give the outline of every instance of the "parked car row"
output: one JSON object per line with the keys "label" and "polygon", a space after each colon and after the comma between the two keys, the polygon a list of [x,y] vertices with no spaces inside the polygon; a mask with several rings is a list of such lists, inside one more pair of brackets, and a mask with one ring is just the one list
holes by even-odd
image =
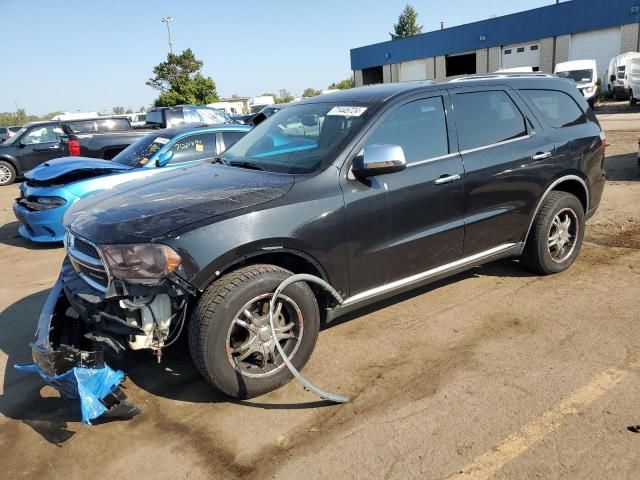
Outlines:
{"label": "parked car row", "polygon": [[128,117],[122,116],[97,117],[84,119],[60,120],[30,123],[12,133],[11,138],[0,145],[0,186],[10,184],[33,168],[42,163],[59,157],[78,156],[110,160],[135,141],[155,130],[184,125],[209,125],[238,123],[228,116],[211,108],[189,105],[182,105],[174,107],[160,107],[151,109],[146,115],[146,122],[143,129],[134,129]]}
{"label": "parked car row", "polygon": [[[603,167],[606,141],[596,117],[572,81],[548,75],[481,75],[450,83],[411,82],[357,88],[303,100],[283,108],[255,127],[229,126],[160,130],[139,140],[109,162],[71,159],[48,162],[28,174],[15,210],[25,229],[20,232],[35,239],[38,215],[54,220],[51,237],[63,235],[67,256],[39,318],[33,349],[34,362],[49,375],[60,374],[77,365],[90,367],[104,363],[104,351],[150,350],[160,359],[164,348],[186,334],[194,364],[210,384],[231,397],[248,398],[276,389],[292,378],[275,343],[299,370],[312,354],[321,324],[354,309],[495,259],[516,257],[531,270],[543,275],[565,271],[577,258],[585,232],[585,221],[597,210],[605,183]],[[341,305],[302,282],[287,287],[275,305],[275,335],[269,327],[269,305],[274,289],[293,273],[309,273],[328,281],[345,300]]]}

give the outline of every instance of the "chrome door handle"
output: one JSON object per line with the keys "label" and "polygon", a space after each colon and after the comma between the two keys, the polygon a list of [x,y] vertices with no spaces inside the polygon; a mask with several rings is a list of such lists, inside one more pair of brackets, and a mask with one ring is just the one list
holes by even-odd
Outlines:
{"label": "chrome door handle", "polygon": [[48,149],[55,150],[59,149],[60,147],[56,145],[52,146],[49,146]]}
{"label": "chrome door handle", "polygon": [[444,184],[456,181],[460,179],[461,178],[461,174],[456,174],[454,175],[446,175],[442,176],[435,180],[434,184],[439,185]]}
{"label": "chrome door handle", "polygon": [[540,152],[533,155],[532,158],[533,161],[538,161],[546,159],[552,156],[552,153],[550,152]]}

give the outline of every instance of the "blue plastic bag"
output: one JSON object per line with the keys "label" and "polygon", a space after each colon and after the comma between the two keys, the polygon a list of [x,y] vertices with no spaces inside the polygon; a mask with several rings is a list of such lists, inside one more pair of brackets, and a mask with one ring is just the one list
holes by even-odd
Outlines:
{"label": "blue plastic bag", "polygon": [[107,407],[99,400],[115,390],[124,379],[124,373],[120,371],[115,371],[106,365],[101,368],[89,368],[75,367],[60,375],[50,375],[34,364],[29,365],[15,365],[16,370],[38,373],[45,383],[57,389],[63,397],[72,400],[80,399],[82,422],[89,425],[91,420],[97,418],[107,411]]}

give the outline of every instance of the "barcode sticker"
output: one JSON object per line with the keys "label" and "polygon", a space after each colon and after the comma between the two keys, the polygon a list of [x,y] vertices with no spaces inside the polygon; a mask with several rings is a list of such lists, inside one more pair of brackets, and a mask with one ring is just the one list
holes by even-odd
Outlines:
{"label": "barcode sticker", "polygon": [[327,114],[329,116],[338,116],[357,117],[361,116],[367,109],[367,107],[353,106],[336,106],[331,109]]}

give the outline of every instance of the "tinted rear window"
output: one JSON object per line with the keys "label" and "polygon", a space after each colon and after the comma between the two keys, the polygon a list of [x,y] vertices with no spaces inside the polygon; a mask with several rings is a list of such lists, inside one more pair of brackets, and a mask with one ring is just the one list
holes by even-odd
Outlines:
{"label": "tinted rear window", "polygon": [[522,94],[528,98],[533,105],[536,112],[551,126],[555,128],[559,128],[566,127],[586,122],[586,117],[584,113],[570,96],[564,92],[551,90],[521,90]]}
{"label": "tinted rear window", "polygon": [[69,122],[64,122],[72,133],[100,133],[104,132],[128,130],[131,128],[127,119],[123,118],[108,118],[106,119],[94,119]]}
{"label": "tinted rear window", "polygon": [[461,145],[461,149],[465,150],[493,144],[527,135],[525,119],[511,98],[504,91],[485,91],[459,94],[455,94],[455,116]]}
{"label": "tinted rear window", "polygon": [[163,124],[164,124],[164,121],[162,111],[150,111],[152,112],[147,112],[146,119],[146,123]]}

